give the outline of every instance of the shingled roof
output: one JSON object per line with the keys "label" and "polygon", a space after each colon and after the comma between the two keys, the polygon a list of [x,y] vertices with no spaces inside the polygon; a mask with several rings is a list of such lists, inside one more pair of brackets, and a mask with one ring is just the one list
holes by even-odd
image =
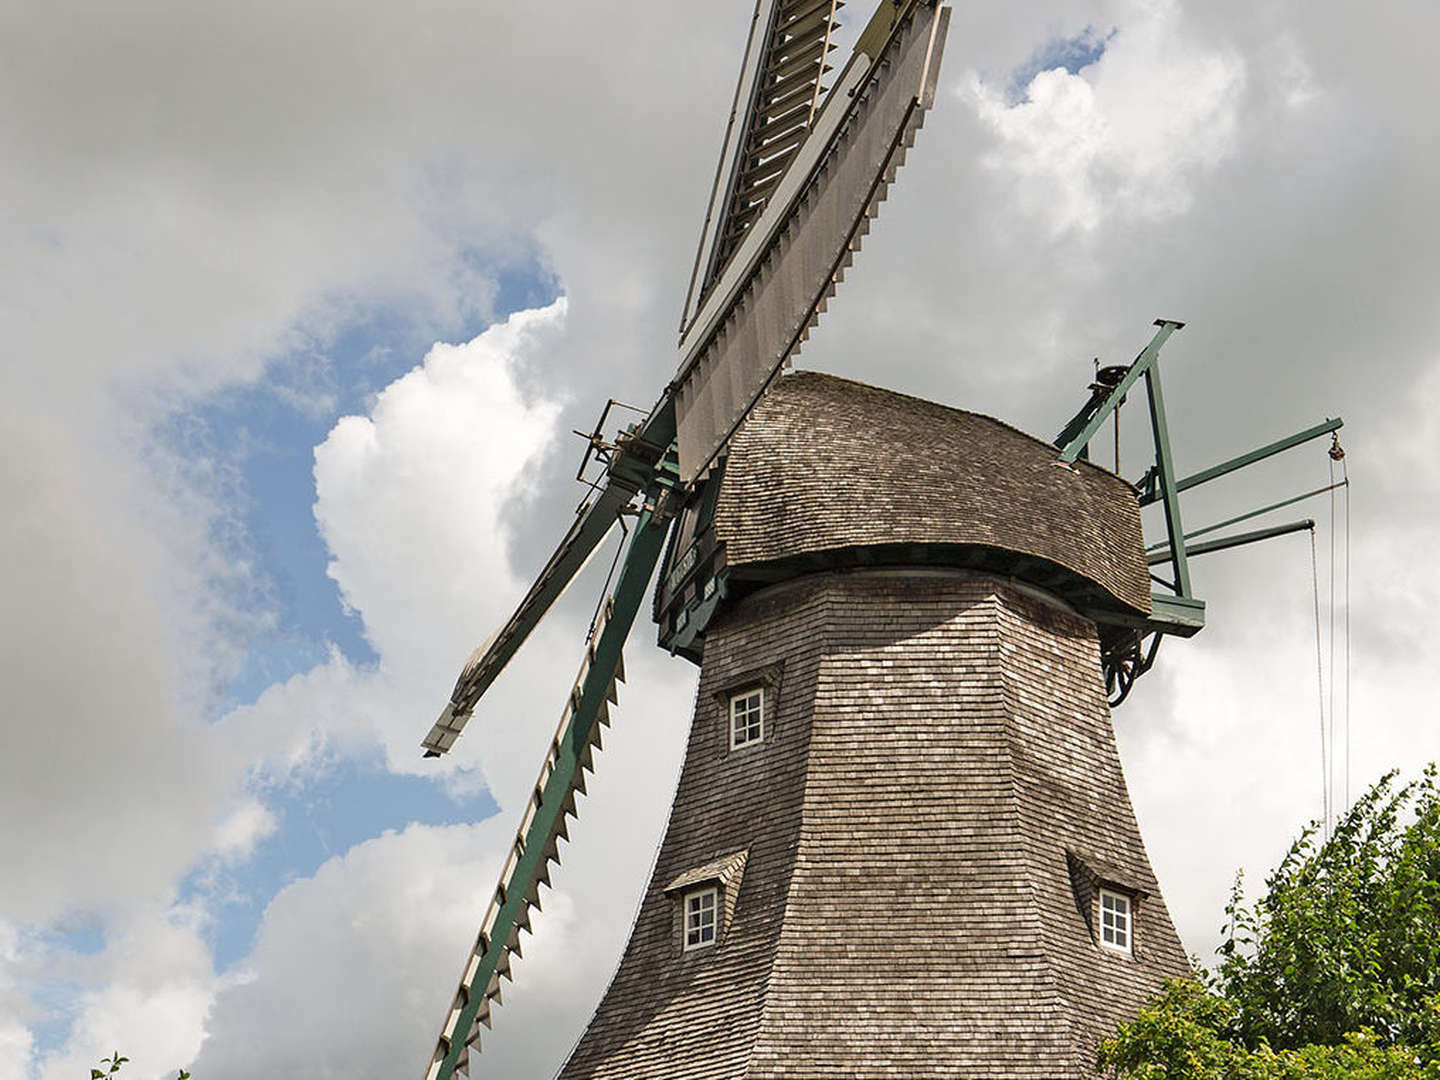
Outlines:
{"label": "shingled roof", "polygon": [[1091,463],[1059,464],[1054,446],[993,418],[821,373],[801,372],[777,380],[733,439],[716,508],[715,531],[733,575],[769,581],[827,566],[925,563],[990,569],[1045,587],[1085,611],[1110,610],[1149,614],[1150,588],[1135,490],[1120,477]]}

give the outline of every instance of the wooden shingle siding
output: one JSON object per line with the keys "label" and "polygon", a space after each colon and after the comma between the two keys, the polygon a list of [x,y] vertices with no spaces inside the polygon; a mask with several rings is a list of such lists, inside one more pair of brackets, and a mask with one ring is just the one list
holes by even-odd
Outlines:
{"label": "wooden shingle siding", "polygon": [[[721,612],[709,631],[686,759],[654,875],[617,974],[560,1077],[658,1080],[925,1077],[1034,1080],[1091,1076],[1095,1041],[1186,963],[1141,842],[1120,768],[1101,682],[1095,624],[996,577],[959,570],[882,570],[816,573],[760,591]],[[666,885],[692,869],[741,850],[750,852],[728,930],[717,947],[683,953]],[[1134,958],[1105,952],[1094,941],[1066,852],[1085,852],[1148,893],[1138,904]],[[770,664],[783,666],[785,683],[771,736],[752,752],[724,754],[722,688]]]}
{"label": "wooden shingle siding", "polygon": [[878,565],[909,562],[916,546],[927,549],[925,562],[995,569],[974,560],[988,552],[1002,559],[1004,572],[1054,590],[1074,589],[1081,606],[1149,614],[1150,586],[1136,495],[1127,481],[1087,461],[1060,466],[1055,447],[994,419],[821,373],[799,372],[777,380],[733,439],[716,508],[715,531],[733,575],[777,577],[781,569],[822,555],[831,562]]}
{"label": "wooden shingle siding", "polygon": [[[799,832],[809,734],[809,708],[820,653],[819,642],[806,629],[823,618],[824,596],[793,596],[756,597],[749,618],[732,624],[728,647],[706,661],[670,823],[626,953],[594,1019],[560,1075],[564,1077],[739,1077],[748,1066],[784,909]],[[692,868],[741,849],[748,852],[741,888],[723,941],[714,948],[683,953],[671,902],[663,887]],[[737,754],[729,752],[727,689],[757,670],[784,659],[784,687],[769,735],[761,745]]]}

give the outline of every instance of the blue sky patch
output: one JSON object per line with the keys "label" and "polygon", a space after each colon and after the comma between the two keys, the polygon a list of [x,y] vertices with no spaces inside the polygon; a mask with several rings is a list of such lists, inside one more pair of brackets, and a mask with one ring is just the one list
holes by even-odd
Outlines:
{"label": "blue sky patch", "polygon": [[206,899],[217,917],[210,933],[216,971],[223,971],[249,954],[270,900],[287,884],[313,875],[325,861],[389,830],[398,831],[413,823],[439,826],[475,822],[492,816],[500,809],[488,793],[453,799],[438,782],[419,776],[390,774],[379,759],[367,762],[350,759],[329,762],[322,772],[302,784],[290,783],[259,793],[277,820],[277,830],[259,844],[250,859],[239,867],[204,866],[194,871],[181,890],[181,901]]}
{"label": "blue sky patch", "polygon": [[[41,1018],[30,1025],[35,1054],[43,1054],[60,1048],[67,1042],[83,1003],[83,995],[90,987],[68,978],[53,977],[38,979],[30,996],[30,1004],[40,1012]],[[32,940],[42,949],[76,953],[82,956],[95,956],[104,950],[106,937],[102,921],[95,915],[73,915],[51,928],[31,932],[34,936]]]}
{"label": "blue sky patch", "polygon": [[[355,667],[369,667],[378,659],[356,614],[345,609],[336,584],[325,574],[329,556],[314,522],[313,453],[341,416],[368,412],[375,395],[418,364],[436,340],[467,341],[488,325],[477,316],[464,317],[458,325],[396,307],[372,310],[325,341],[317,340],[273,362],[257,384],[224,391],[169,419],[159,434],[162,443],[187,461],[202,462],[229,511],[216,526],[211,541],[232,563],[254,566],[256,574],[236,600],[241,608],[263,616],[249,633],[242,662],[218,690],[214,717],[255,701],[266,688],[322,663],[333,644]],[[559,283],[537,259],[489,275],[496,284],[493,312],[500,319],[516,310],[548,304],[559,294]],[[465,257],[472,269],[482,269],[479,253]]]}
{"label": "blue sky patch", "polygon": [[1029,58],[1011,72],[1006,91],[1007,102],[1013,105],[1027,100],[1029,84],[1041,72],[1059,69],[1075,74],[1099,61],[1117,32],[1114,28],[1102,35],[1094,26],[1087,26],[1078,34],[1071,37],[1057,37],[1040,46]]}
{"label": "blue sky patch", "polygon": [[30,1003],[41,1011],[43,1018],[28,1026],[33,1040],[32,1053],[38,1057],[63,1048],[68,1041],[82,1007],[84,993],[92,988],[76,982],[56,980],[39,980],[30,994]]}

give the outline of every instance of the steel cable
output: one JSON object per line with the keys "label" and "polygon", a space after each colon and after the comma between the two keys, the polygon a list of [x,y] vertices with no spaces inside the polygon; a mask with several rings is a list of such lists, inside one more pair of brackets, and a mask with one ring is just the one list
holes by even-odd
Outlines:
{"label": "steel cable", "polygon": [[1329,731],[1330,768],[1329,785],[1333,803],[1334,777],[1336,762],[1335,743],[1336,737],[1335,680],[1336,616],[1335,596],[1336,588],[1336,499],[1334,487],[1336,459],[1332,456],[1329,461],[1329,473],[1331,488],[1329,495],[1330,511],[1329,536],[1330,554],[1329,574],[1328,647],[1328,709],[1330,718]]}
{"label": "steel cable", "polygon": [[1351,705],[1350,571],[1350,490],[1348,478],[1348,466],[1342,457],[1341,463],[1344,486],[1344,498],[1343,502],[1345,537],[1344,548],[1344,613],[1343,622],[1345,645],[1344,654],[1345,676],[1344,680],[1345,780],[1345,796],[1347,808],[1350,804]]}
{"label": "steel cable", "polygon": [[1310,542],[1312,558],[1312,588],[1314,611],[1318,699],[1320,712],[1320,731],[1323,819],[1325,840],[1329,839],[1330,819],[1330,794],[1328,782],[1329,775],[1325,715],[1325,692],[1318,578],[1318,556],[1313,528],[1310,532]]}

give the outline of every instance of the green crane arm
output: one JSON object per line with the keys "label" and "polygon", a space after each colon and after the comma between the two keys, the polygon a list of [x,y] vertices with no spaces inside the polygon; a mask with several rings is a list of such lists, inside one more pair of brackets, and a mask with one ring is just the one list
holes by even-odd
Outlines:
{"label": "green crane arm", "polygon": [[614,590],[587,642],[586,654],[493,897],[465,967],[425,1080],[449,1080],[457,1074],[468,1077],[469,1048],[478,1042],[480,1024],[490,1025],[491,1002],[500,1003],[500,977],[509,978],[512,959],[520,956],[519,932],[530,929],[530,908],[539,908],[539,886],[549,883],[550,863],[558,863],[558,841],[568,837],[566,819],[576,814],[576,794],[585,792],[585,773],[592,768],[593,753],[600,748],[600,728],[609,722],[608,705],[616,701],[616,681],[623,681],[622,650],[662,551],[669,521],[651,501],[640,513]]}
{"label": "green crane arm", "polygon": [[1117,409],[1136,382],[1156,365],[1161,347],[1176,330],[1183,328],[1184,323],[1176,320],[1157,319],[1154,324],[1158,329],[1151,341],[1140,353],[1117,385],[1107,390],[1097,389],[1087,403],[1072,419],[1053,442],[1061,451],[1060,461],[1072,463],[1086,453],[1089,441],[1104,423]]}

